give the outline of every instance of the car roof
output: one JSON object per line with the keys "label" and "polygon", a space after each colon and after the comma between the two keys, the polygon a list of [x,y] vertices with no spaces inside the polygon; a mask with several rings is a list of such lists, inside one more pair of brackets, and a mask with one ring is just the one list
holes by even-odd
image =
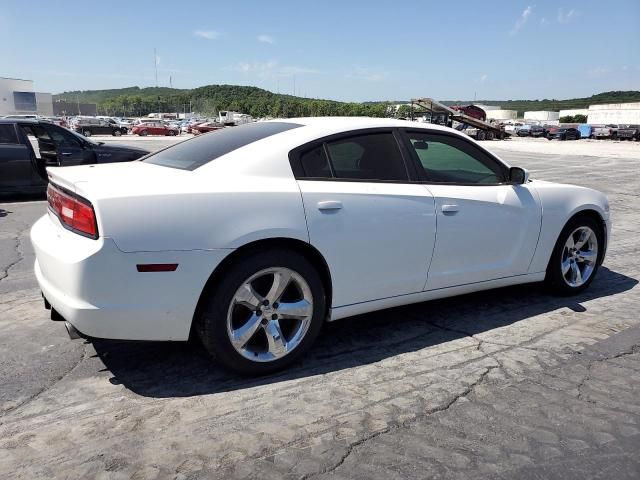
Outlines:
{"label": "car roof", "polygon": [[0,123],[20,123],[37,124],[41,123],[39,119],[29,118],[0,118]]}

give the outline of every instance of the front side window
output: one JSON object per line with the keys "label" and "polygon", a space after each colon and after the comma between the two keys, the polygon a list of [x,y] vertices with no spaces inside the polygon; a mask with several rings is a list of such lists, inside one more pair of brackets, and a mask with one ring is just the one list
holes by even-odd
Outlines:
{"label": "front side window", "polygon": [[504,182],[504,175],[501,168],[493,159],[469,142],[451,136],[414,132],[407,132],[410,149],[414,152],[423,170],[426,180],[431,183],[478,184],[495,184]]}
{"label": "front side window", "polygon": [[354,136],[327,143],[327,149],[333,169],[336,178],[364,180],[403,181],[408,180],[408,176],[400,150],[392,133],[376,133]]}

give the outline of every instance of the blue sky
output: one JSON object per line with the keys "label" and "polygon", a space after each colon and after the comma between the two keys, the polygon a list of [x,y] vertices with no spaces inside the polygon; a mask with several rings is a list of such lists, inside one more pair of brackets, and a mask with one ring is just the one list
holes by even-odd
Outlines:
{"label": "blue sky", "polygon": [[482,99],[571,98],[612,90],[640,89],[640,0],[531,1],[527,2],[499,0],[473,1],[331,1],[216,1],[112,0],[105,2],[34,0],[1,0],[0,5],[0,76],[35,79],[37,90],[57,93],[66,90],[155,85],[153,48],[157,48],[158,85],[182,88],[221,83],[252,85],[283,93],[294,93],[305,96],[355,101],[397,99],[426,96],[442,99]]}

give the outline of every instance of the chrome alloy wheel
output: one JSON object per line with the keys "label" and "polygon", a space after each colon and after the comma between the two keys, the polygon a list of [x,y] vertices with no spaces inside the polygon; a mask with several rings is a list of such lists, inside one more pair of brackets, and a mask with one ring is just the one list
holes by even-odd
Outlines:
{"label": "chrome alloy wheel", "polygon": [[249,360],[259,362],[268,362],[280,359],[295,349],[303,340],[311,323],[313,312],[313,297],[309,285],[301,275],[290,269],[282,267],[275,267],[262,270],[254,274],[238,288],[230,304],[227,316],[227,332],[231,343],[237,352]]}
{"label": "chrome alloy wheel", "polygon": [[566,283],[572,287],[579,287],[589,280],[595,268],[598,257],[598,240],[594,231],[590,227],[583,226],[574,230],[569,236],[564,246],[561,258],[561,267],[562,275]]}

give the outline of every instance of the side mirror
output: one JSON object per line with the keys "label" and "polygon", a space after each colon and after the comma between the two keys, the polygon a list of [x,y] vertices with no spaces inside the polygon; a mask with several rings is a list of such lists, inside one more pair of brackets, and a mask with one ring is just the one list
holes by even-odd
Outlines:
{"label": "side mirror", "polygon": [[529,178],[529,173],[526,169],[519,167],[511,167],[509,170],[509,181],[513,184],[524,184],[528,182]]}

